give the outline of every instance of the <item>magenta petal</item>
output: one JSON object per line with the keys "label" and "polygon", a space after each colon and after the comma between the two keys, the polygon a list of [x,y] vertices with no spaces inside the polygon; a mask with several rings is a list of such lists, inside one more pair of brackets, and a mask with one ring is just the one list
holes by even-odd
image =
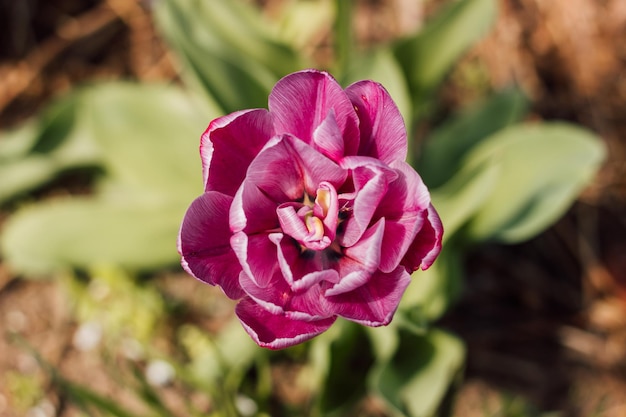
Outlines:
{"label": "magenta petal", "polygon": [[372,219],[377,207],[385,195],[390,177],[395,178],[395,173],[388,168],[378,165],[370,164],[372,165],[359,166],[352,169],[352,176],[355,188],[355,196],[352,208],[352,215],[345,222],[344,234],[340,238],[340,244],[345,247],[349,247],[355,244],[361,237],[370,223]]}
{"label": "magenta petal", "polygon": [[320,286],[313,286],[307,290],[296,293],[292,291],[288,284],[282,277],[280,272],[273,276],[269,286],[259,287],[247,274],[242,272],[239,277],[239,283],[248,296],[265,309],[273,314],[284,314],[291,318],[308,321],[313,321],[329,317],[332,315],[322,294]]}
{"label": "magenta petal", "polygon": [[332,108],[327,117],[316,128],[313,133],[313,143],[316,149],[331,159],[337,161],[341,159],[344,155],[344,139],[336,121],[334,112]]}
{"label": "magenta petal", "polygon": [[396,160],[402,161],[406,160],[407,152],[407,139],[406,128],[402,117],[396,105],[386,90],[378,83],[371,81],[361,81],[351,85],[346,89],[346,93],[354,105],[358,117],[360,121],[360,143],[358,155],[369,156],[379,159],[388,164]]}
{"label": "magenta petal", "polygon": [[408,249],[401,263],[410,271],[414,271],[418,269],[425,270],[431,266],[440,252],[442,247],[443,227],[438,214],[431,204],[429,207],[421,213],[424,221],[414,240]]}
{"label": "magenta petal", "polygon": [[398,175],[397,179],[389,184],[387,193],[376,210],[374,217],[384,217],[387,222],[382,246],[383,248],[380,269],[384,272],[390,272],[396,268],[414,240],[424,221],[421,214],[424,209],[430,205],[430,194],[417,173],[405,162],[396,162],[392,164],[395,168]]}
{"label": "magenta petal", "polygon": [[198,279],[213,285],[219,285],[228,297],[234,299],[241,298],[244,294],[240,287],[238,278],[241,268],[230,245],[230,231],[228,225],[228,211],[233,197],[214,191],[209,191],[197,198],[191,205],[186,213],[181,226],[178,241],[178,250],[182,257],[181,264],[186,271]]}
{"label": "magenta petal", "polygon": [[258,345],[264,347],[272,349],[281,349],[301,343],[314,337],[327,330],[334,322],[336,318],[332,317],[316,321],[309,321],[309,322],[294,320],[281,315],[274,315],[265,310],[249,298],[245,298],[237,305],[236,313],[243,326],[248,333]]}
{"label": "magenta petal", "polygon": [[334,113],[335,120],[345,144],[344,151],[346,155],[355,155],[359,146],[359,139],[358,120],[351,102],[339,84],[328,73],[315,70],[305,70],[288,75],[280,80],[276,84],[269,97],[269,106],[270,112],[274,117],[274,125],[277,133],[290,133],[309,144],[314,143],[314,131],[328,116],[332,109]]}
{"label": "magenta petal", "polygon": [[247,235],[243,232],[238,232],[233,234],[230,240],[230,244],[244,273],[250,277],[259,287],[267,287],[278,269],[276,251],[276,247],[271,238],[272,234],[264,233],[251,235]]}
{"label": "magenta petal", "polygon": [[288,136],[285,138],[291,145],[293,152],[293,158],[297,158],[297,160],[304,178],[304,186],[306,191],[310,196],[314,196],[317,192],[318,186],[323,183],[332,185],[335,189],[342,185],[347,177],[347,170],[341,167],[333,161],[320,153],[312,147],[294,137]]}
{"label": "magenta petal", "polygon": [[212,190],[219,191],[232,196],[239,187],[245,176],[248,166],[265,144],[273,135],[273,127],[271,117],[266,109],[255,109],[236,112],[213,120],[201,137],[200,149],[202,160],[204,182],[206,191]]}
{"label": "magenta petal", "polygon": [[327,297],[327,301],[331,304],[334,313],[349,320],[369,326],[379,326],[389,324],[400,302],[402,296],[410,282],[410,276],[404,268],[400,266],[390,273],[375,272],[367,283],[350,292]]}

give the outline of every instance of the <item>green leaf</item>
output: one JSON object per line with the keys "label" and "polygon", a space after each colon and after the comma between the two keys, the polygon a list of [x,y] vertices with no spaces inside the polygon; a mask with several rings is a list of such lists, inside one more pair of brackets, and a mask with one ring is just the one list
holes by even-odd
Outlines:
{"label": "green leaf", "polygon": [[155,204],[150,200],[143,203],[135,200],[113,201],[102,199],[77,198],[73,199],[43,202],[21,210],[7,220],[0,238],[0,248],[4,258],[15,271],[36,275],[72,267],[86,268],[100,264],[111,264],[133,269],[153,269],[175,264],[178,260],[176,249],[176,238],[185,207],[180,204]]}
{"label": "green leaf", "polygon": [[472,216],[476,213],[489,197],[498,179],[499,171],[498,166],[474,163],[463,166],[454,177],[441,187],[431,191],[431,199],[433,204],[437,209],[442,221],[444,232],[443,238],[444,242],[450,240]]}
{"label": "green leaf", "polygon": [[342,327],[341,335],[331,342],[329,354],[330,363],[325,381],[321,384],[320,410],[323,416],[343,416],[360,399],[366,394],[366,379],[371,367],[374,362],[374,358],[369,340],[362,325],[342,320],[334,325]]}
{"label": "green leaf", "polygon": [[525,240],[540,232],[562,216],[581,191],[593,178],[605,158],[605,148],[600,140],[587,130],[564,123],[514,125],[488,138],[467,157],[467,164],[493,166],[498,170],[497,181],[490,195],[470,222],[466,231],[468,240],[477,241],[491,239],[511,243]]}
{"label": "green leaf", "polygon": [[86,126],[92,134],[101,150],[103,168],[107,174],[104,180],[107,187],[123,190],[128,193],[152,193],[163,199],[189,202],[202,191],[201,165],[198,150],[201,134],[215,114],[201,114],[202,108],[180,89],[172,86],[123,83],[108,83],[86,90],[83,102]]}
{"label": "green leaf", "polygon": [[0,177],[4,179],[0,184],[0,204],[48,183],[57,177],[61,172],[72,169],[96,166],[100,161],[100,152],[94,141],[92,133],[85,125],[83,98],[82,92],[76,91],[56,100],[46,108],[38,119],[33,119],[0,139]]}
{"label": "green leaf", "polygon": [[388,404],[403,415],[411,417],[432,417],[443,411],[447,405],[445,400],[451,389],[460,376],[465,358],[465,348],[462,342],[456,337],[441,330],[433,329],[423,336],[401,328],[399,335],[399,343],[398,348],[392,358],[379,366],[371,381],[373,388],[386,400]]}
{"label": "green leaf", "polygon": [[266,107],[268,93],[279,77],[302,67],[301,59],[292,49],[274,39],[266,28],[259,13],[248,5],[240,1],[202,0],[164,0],[155,4],[154,10],[157,24],[167,40],[177,53],[184,66],[183,76],[188,77],[189,85],[203,92],[208,101],[218,105],[222,111],[227,113],[251,107]]}
{"label": "green leaf", "polygon": [[446,76],[463,53],[482,37],[492,25],[496,17],[497,7],[495,0],[458,0],[437,15],[417,34],[399,43],[394,50],[409,83],[416,107],[422,105],[426,97],[433,92]]}
{"label": "green leaf", "polygon": [[426,271],[417,271],[413,273],[411,283],[403,296],[399,309],[400,315],[405,321],[409,321],[413,327],[419,329],[440,318],[457,299],[461,292],[463,284],[463,268],[461,251],[455,247],[454,242],[445,244],[436,262]]}
{"label": "green leaf", "polygon": [[418,171],[427,185],[433,188],[439,187],[451,178],[459,169],[462,160],[470,150],[484,139],[509,125],[522,119],[527,110],[527,99],[519,92],[514,90],[499,93],[482,103],[471,105],[468,109],[449,119],[436,129],[425,141],[417,166]]}
{"label": "green leaf", "polygon": [[61,133],[63,125],[42,133],[56,139],[37,142],[39,150],[16,165],[0,169],[12,169],[10,178],[22,178],[20,186],[25,185],[24,178],[35,176],[33,183],[63,166],[84,161],[86,156],[97,155],[102,172],[95,197],[63,201],[46,202],[19,212],[8,221],[0,242],[6,260],[18,271],[39,274],[70,267],[86,268],[93,264],[110,263],[134,269],[152,269],[176,263],[178,259],[175,246],[180,222],[187,206],[202,190],[201,167],[198,149],[200,135],[213,115],[201,115],[199,107],[181,90],[173,86],[108,83],[82,90],[78,95],[80,105],[72,106],[65,118],[80,121],[80,128],[67,129],[65,138]]}

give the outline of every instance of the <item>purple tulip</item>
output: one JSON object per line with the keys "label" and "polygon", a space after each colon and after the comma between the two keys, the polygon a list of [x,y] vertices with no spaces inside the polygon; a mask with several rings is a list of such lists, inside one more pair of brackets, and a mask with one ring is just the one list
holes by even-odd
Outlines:
{"label": "purple tulip", "polygon": [[438,215],[430,202],[429,192],[419,176],[405,161],[407,154],[407,133],[401,114],[386,90],[374,81],[360,81],[344,89],[326,72],[307,70],[288,75],[278,82],[269,96],[269,108],[239,111],[213,120],[202,136],[200,145],[205,191],[190,206],[181,225],[178,244],[184,270],[206,283],[220,286],[228,297],[240,300],[235,311],[245,329],[260,346],[277,349],[303,342],[327,330],[339,316],[370,327],[389,324],[414,270],[428,268],[440,252],[443,229]]}

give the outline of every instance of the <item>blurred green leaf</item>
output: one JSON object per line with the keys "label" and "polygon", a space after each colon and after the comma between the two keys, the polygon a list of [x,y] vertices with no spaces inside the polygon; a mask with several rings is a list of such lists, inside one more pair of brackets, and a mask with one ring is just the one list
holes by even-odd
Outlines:
{"label": "blurred green leaf", "polygon": [[463,157],[482,140],[511,124],[520,121],[526,113],[528,104],[526,99],[520,92],[513,90],[499,93],[476,105],[472,105],[468,109],[449,119],[435,130],[425,141],[417,166],[418,171],[427,185],[432,188],[437,188],[454,176],[458,171]]}
{"label": "blurred green leaf", "polygon": [[443,315],[454,301],[459,297],[463,283],[463,268],[461,251],[455,247],[454,242],[445,244],[435,263],[427,271],[416,271],[412,276],[412,281],[405,293],[400,304],[399,311],[404,320],[410,322],[414,328],[423,328]]}
{"label": "blurred green leaf", "polygon": [[371,382],[375,390],[386,400],[388,404],[403,415],[410,417],[432,417],[438,415],[445,415],[446,397],[455,382],[460,376],[465,356],[465,348],[463,344],[457,337],[438,329],[433,329],[423,336],[402,328],[399,333],[399,342],[397,350],[391,359],[377,368],[377,372],[373,374]]}
{"label": "blurred green leaf", "polygon": [[131,193],[153,193],[162,199],[184,202],[190,202],[202,189],[201,167],[198,149],[200,136],[210,121],[216,114],[201,114],[202,108],[181,90],[172,86],[123,83],[108,83],[86,90],[84,100],[86,127],[91,131],[101,150],[103,168],[106,174],[104,181],[108,187],[117,187]]}
{"label": "blurred green leaf", "polygon": [[56,100],[45,109],[40,117],[26,123],[21,127],[3,135],[0,139],[0,176],[3,180],[0,184],[0,204],[48,183],[54,179],[63,171],[84,167],[93,167],[100,162],[100,152],[93,138],[92,132],[87,128],[83,115],[83,92],[76,91]]}
{"label": "blurred green leaf", "polygon": [[76,198],[57,201],[43,202],[21,210],[6,221],[0,243],[3,256],[14,270],[28,274],[45,274],[56,270],[74,267],[87,268],[92,265],[111,264],[133,269],[152,269],[175,264],[178,260],[176,241],[180,220],[184,214],[185,206],[178,204],[153,204],[149,202],[142,204],[135,201],[117,202],[101,199]]}
{"label": "blurred green leaf", "polygon": [[466,231],[468,240],[476,241],[491,239],[512,243],[528,239],[541,231],[559,218],[593,177],[605,158],[605,149],[601,141],[587,130],[563,123],[540,124],[512,126],[488,138],[467,156],[467,164],[493,166],[498,170],[496,183],[491,193],[470,222]]}
{"label": "blurred green leaf", "polygon": [[195,384],[208,389],[218,383],[222,384],[229,375],[234,376],[235,379],[239,379],[247,369],[251,367],[256,357],[266,354],[267,351],[259,349],[241,327],[240,322],[236,319],[232,319],[227,324],[216,336],[211,336],[204,331],[192,325],[184,325],[179,330],[178,338],[185,349],[191,360],[186,370],[187,374]]}
{"label": "blurred green leaf", "polygon": [[336,13],[336,8],[333,1],[329,0],[322,0],[320,1],[288,1],[283,4],[274,24],[272,27],[276,29],[277,37],[298,51],[308,48],[315,43],[315,37],[332,26],[332,23]]}
{"label": "blurred green leaf", "polygon": [[[34,148],[38,150],[11,169],[11,178],[38,174],[40,179],[58,168],[57,161],[62,159],[64,164],[78,163],[98,154],[98,165],[103,171],[96,185],[98,196],[64,201],[44,202],[21,211],[8,220],[1,238],[0,247],[6,260],[16,271],[39,274],[69,267],[87,267],[95,264],[108,263],[135,269],[152,269],[176,263],[178,259],[175,245],[180,221],[188,204],[202,189],[198,148],[200,135],[214,114],[201,115],[200,107],[181,90],[172,86],[122,83],[106,83],[82,90],[68,97],[66,102],[56,104],[65,110],[39,134],[47,140],[39,139]],[[27,173],[18,171],[19,166],[30,168]],[[66,126],[74,123],[80,121],[79,127]]]}
{"label": "blurred green leaf", "polygon": [[252,107],[266,107],[268,94],[279,77],[302,68],[301,58],[290,47],[277,41],[263,23],[260,13],[247,4],[240,1],[202,0],[163,0],[155,4],[154,10],[157,24],[167,40],[177,53],[184,66],[183,76],[189,77],[189,85],[205,95],[208,101],[218,106],[225,113]]}
{"label": "blurred green leaf", "polygon": [[447,241],[456,234],[463,225],[476,213],[489,197],[498,179],[499,171],[497,166],[485,164],[474,163],[463,166],[454,177],[441,187],[431,191],[431,197],[433,204],[437,209],[444,227],[443,241]]}
{"label": "blurred green leaf", "polygon": [[497,9],[496,0],[458,0],[439,13],[420,31],[415,35],[399,43],[395,48],[395,53],[408,81],[416,109],[424,105],[426,97],[433,92],[442,81],[462,54],[485,34],[495,20]]}
{"label": "blurred green leaf", "polygon": [[342,327],[341,336],[333,340],[330,345],[329,356],[329,366],[325,380],[321,385],[321,390],[319,404],[322,416],[345,416],[348,411],[366,392],[366,378],[375,359],[367,334],[362,326],[355,323],[342,320],[334,325]]}

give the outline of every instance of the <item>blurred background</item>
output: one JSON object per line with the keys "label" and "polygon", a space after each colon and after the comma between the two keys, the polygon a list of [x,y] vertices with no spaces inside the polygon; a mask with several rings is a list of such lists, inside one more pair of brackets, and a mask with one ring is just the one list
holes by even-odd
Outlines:
{"label": "blurred background", "polygon": [[[438,110],[415,128],[418,141],[446,116],[497,91],[514,86],[527,97],[529,109],[525,120],[566,121],[583,126],[598,135],[608,150],[600,170],[567,212],[546,230],[526,242],[513,244],[489,243],[469,249],[464,259],[464,285],[456,302],[437,322],[465,342],[467,350],[463,382],[459,385],[451,413],[455,416],[626,416],[626,41],[626,1],[622,0],[499,0],[496,20],[490,30],[454,66],[434,98]],[[87,279],[78,272],[51,275],[46,268],[12,268],[0,257],[0,415],[37,417],[90,415],[79,387],[85,386],[139,414],[126,414],[105,403],[103,415],[169,415],[210,415],[237,415],[202,412],[217,409],[219,392],[207,398],[172,378],[179,370],[172,358],[184,361],[194,354],[180,352],[172,340],[184,327],[186,340],[198,338],[197,329],[216,334],[224,330],[234,305],[219,292],[188,277],[168,259],[161,268],[126,279],[127,270],[109,265],[90,266]],[[43,113],[49,104],[80,87],[113,81],[182,84],[181,61],[171,50],[155,23],[153,8],[159,0],[0,0],[0,131],[11,132]],[[387,44],[417,31],[449,1],[439,0],[356,0],[352,9],[354,41],[361,48]],[[315,23],[294,39],[300,54],[320,69],[330,67],[336,58],[333,54],[334,3],[321,1],[261,0],[249,1],[267,21],[291,32],[284,17],[293,3],[306,3],[315,9]],[[98,168],[87,162],[59,172],[4,201],[0,207],[0,234],[12,214],[39,201],[93,194]],[[313,394],[299,384],[304,366],[297,351],[283,360],[268,359],[268,386],[260,396],[270,403],[265,410],[282,409],[274,415],[307,415],[294,411]],[[365,398],[351,415],[389,416],[376,398]],[[209,109],[190,130],[190,143],[196,144],[201,130],[216,114]],[[246,414],[246,396],[238,398],[238,414],[255,416],[254,401]],[[154,392],[165,405],[153,405],[154,414],[141,412]],[[189,165],[200,181],[200,163],[192,147]],[[106,309],[117,310],[117,316],[97,320]],[[126,388],[131,384],[144,394],[138,398]],[[115,375],[115,366],[125,370],[132,377]],[[0,171],[0,182],[10,181],[7,171]],[[106,342],[111,327],[121,333]],[[167,362],[148,352],[156,348]],[[163,251],[176,252],[174,242]],[[133,338],[124,337],[130,325]],[[190,186],[198,193],[200,183]]]}

